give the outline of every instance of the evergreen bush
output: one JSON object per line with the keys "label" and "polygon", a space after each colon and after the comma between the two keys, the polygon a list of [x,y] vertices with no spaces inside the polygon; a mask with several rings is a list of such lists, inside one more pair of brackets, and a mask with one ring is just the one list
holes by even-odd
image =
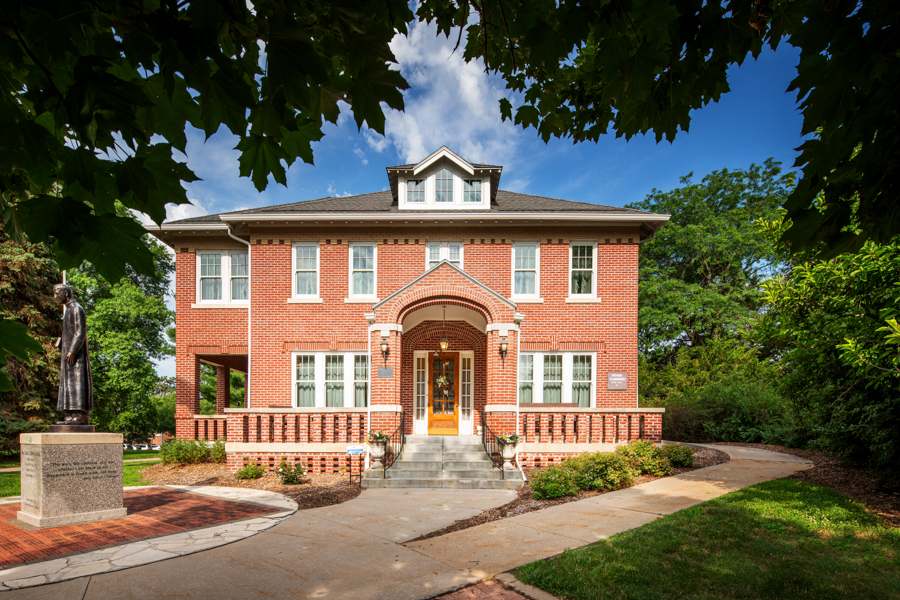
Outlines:
{"label": "evergreen bush", "polygon": [[673,467],[677,467],[681,468],[688,467],[693,467],[694,461],[694,452],[690,447],[679,445],[663,446],[660,450],[661,455],[669,461]]}
{"label": "evergreen bush", "polygon": [[263,476],[266,471],[265,467],[258,465],[259,464],[249,462],[247,458],[245,458],[243,467],[234,474],[235,478],[240,479],[257,479]]}

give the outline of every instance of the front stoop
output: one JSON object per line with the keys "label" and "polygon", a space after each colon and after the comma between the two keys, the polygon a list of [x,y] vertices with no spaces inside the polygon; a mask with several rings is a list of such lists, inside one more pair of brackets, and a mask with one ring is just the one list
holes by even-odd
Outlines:
{"label": "front stoop", "polygon": [[505,480],[501,478],[500,471],[494,468],[478,436],[441,436],[409,435],[401,455],[383,475],[381,470],[367,469],[362,480],[362,488],[446,488],[469,489],[520,489],[524,484],[519,470],[507,471]]}

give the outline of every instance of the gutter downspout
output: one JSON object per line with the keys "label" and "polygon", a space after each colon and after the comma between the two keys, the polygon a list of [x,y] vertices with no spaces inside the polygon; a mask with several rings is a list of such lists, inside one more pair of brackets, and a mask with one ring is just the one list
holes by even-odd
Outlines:
{"label": "gutter downspout", "polygon": [[247,327],[248,338],[247,351],[247,357],[248,363],[245,383],[246,391],[246,403],[245,408],[250,408],[251,400],[251,347],[252,321],[251,317],[252,297],[252,266],[251,243],[238,237],[233,234],[231,225],[227,223],[228,227],[227,233],[229,237],[247,246],[248,254],[248,297],[247,316],[248,320]]}
{"label": "gutter downspout", "polygon": [[[518,395],[518,363],[521,350],[521,322],[525,317],[518,314],[514,314],[514,322],[518,325],[517,336],[517,361],[514,366],[515,370],[516,392],[516,435],[520,435],[520,405]],[[519,460],[519,445],[517,445],[515,454],[516,464],[519,468],[523,481],[528,482],[527,476],[526,476]]]}

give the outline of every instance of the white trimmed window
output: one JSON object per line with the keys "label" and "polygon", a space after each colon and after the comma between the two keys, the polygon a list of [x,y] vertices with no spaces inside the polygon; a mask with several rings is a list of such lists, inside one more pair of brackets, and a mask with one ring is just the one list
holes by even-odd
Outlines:
{"label": "white trimmed window", "polygon": [[463,203],[482,203],[481,190],[481,179],[474,180],[468,179],[463,181]]}
{"label": "white trimmed window", "polygon": [[293,262],[293,296],[301,298],[318,298],[319,288],[319,245],[315,243],[298,243],[294,245]]}
{"label": "white trimmed window", "polygon": [[573,241],[570,245],[569,272],[569,297],[576,297],[591,298],[596,297],[597,265],[597,246],[595,242],[577,242]]}
{"label": "white trimmed window", "polygon": [[536,298],[540,296],[539,277],[539,267],[540,263],[538,243],[531,243],[515,242],[513,246],[513,269],[512,296],[523,298]]}
{"label": "white trimmed window", "polygon": [[249,299],[249,273],[248,254],[244,252],[236,252],[212,250],[197,250],[197,297],[200,303],[247,303]]}
{"label": "white trimmed window", "polygon": [[417,180],[406,180],[407,199],[407,203],[424,203],[426,199],[425,194],[426,184],[424,179]]}
{"label": "white trimmed window", "polygon": [[435,175],[435,203],[454,203],[453,184],[453,173],[448,169],[442,167]]}
{"label": "white trimmed window", "polygon": [[596,387],[596,355],[592,353],[562,352],[552,353],[528,353],[519,355],[518,384],[518,398],[520,403],[574,403],[583,408],[593,407]]}
{"label": "white trimmed window", "polygon": [[292,404],[297,407],[316,407],[320,408],[333,407],[343,408],[368,406],[368,381],[369,371],[367,355],[350,353],[315,353],[293,352],[292,357]]}
{"label": "white trimmed window", "polygon": [[376,294],[376,245],[372,243],[351,243],[350,248],[350,298],[374,298]]}
{"label": "white trimmed window", "polygon": [[443,259],[462,269],[463,267],[463,242],[428,242],[426,246],[426,270],[436,267]]}

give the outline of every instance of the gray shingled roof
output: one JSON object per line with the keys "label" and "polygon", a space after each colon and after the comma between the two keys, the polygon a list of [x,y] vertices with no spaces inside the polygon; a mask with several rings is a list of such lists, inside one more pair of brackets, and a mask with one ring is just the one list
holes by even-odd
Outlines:
{"label": "gray shingled roof", "polygon": [[[269,206],[221,214],[257,216],[269,214],[281,214],[292,213],[296,214],[329,212],[340,213],[348,212],[389,213],[399,213],[398,207],[389,190],[365,194],[342,197],[328,197],[292,203]],[[550,213],[567,212],[601,212],[621,215],[625,214],[646,215],[651,213],[628,208],[617,207],[523,194],[498,189],[495,201],[486,213],[542,212]],[[222,222],[218,214],[172,221],[166,224],[205,224]],[[467,209],[457,208],[444,210],[429,210],[429,212],[471,212]]]}

